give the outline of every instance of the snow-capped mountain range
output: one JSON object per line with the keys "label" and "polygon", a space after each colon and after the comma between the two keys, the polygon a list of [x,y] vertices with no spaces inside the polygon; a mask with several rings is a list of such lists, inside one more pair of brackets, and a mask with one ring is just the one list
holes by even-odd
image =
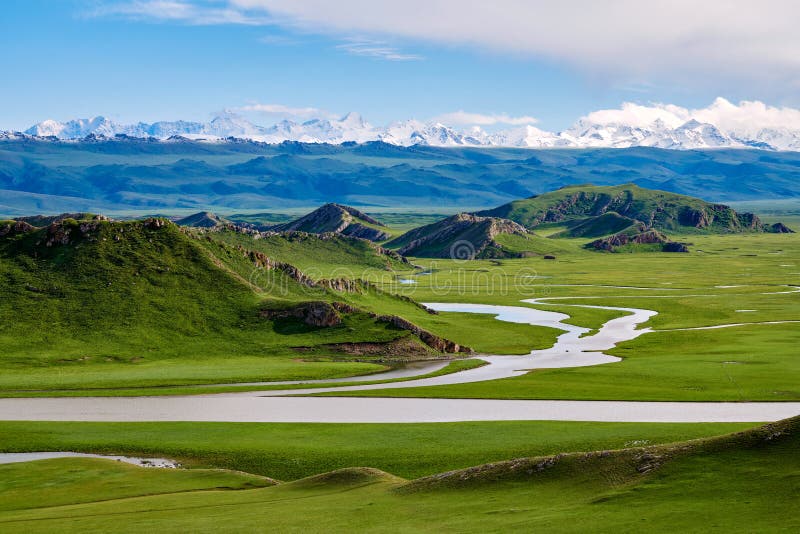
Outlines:
{"label": "snow-capped mountain range", "polygon": [[257,125],[235,112],[223,112],[208,122],[164,121],[149,123],[121,124],[100,116],[89,119],[79,119],[62,122],[47,120],[37,124],[25,131],[25,135],[56,138],[64,140],[80,139],[90,135],[112,138],[119,135],[164,140],[177,137],[217,141],[229,138],[246,139],[269,143],[288,141],[340,144],[346,142],[360,143],[378,141],[401,146],[421,145],[438,146],[486,146],[540,148],[585,148],[592,147],[623,148],[641,146],[676,149],[727,148],[755,148],[786,151],[800,151],[800,110],[770,107],[760,102],[745,102],[735,105],[719,97],[708,107],[695,110],[660,104],[649,106],[626,103],[620,109],[600,110],[581,118],[572,127],[557,133],[542,130],[532,125],[517,126],[500,131],[488,132],[477,126],[464,129],[457,129],[438,122],[403,121],[376,128],[356,113],[349,113],[339,119],[320,118],[301,122],[283,120],[270,126]]}

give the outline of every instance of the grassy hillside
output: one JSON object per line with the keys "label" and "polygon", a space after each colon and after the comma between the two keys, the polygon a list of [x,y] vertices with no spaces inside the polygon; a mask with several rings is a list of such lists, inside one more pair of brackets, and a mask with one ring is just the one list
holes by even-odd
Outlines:
{"label": "grassy hillside", "polygon": [[[408,334],[360,313],[344,314],[340,326],[319,329],[294,319],[264,319],[260,310],[314,300],[335,300],[335,294],[325,289],[308,288],[280,271],[258,272],[244,252],[190,238],[175,225],[159,219],[122,223],[66,220],[56,225],[0,238],[1,315],[3,327],[0,336],[2,376],[0,388],[105,387],[233,381],[247,379],[317,378],[365,373],[382,367],[364,363],[335,363],[324,358],[314,363],[296,362],[297,353],[291,347],[324,345],[347,341],[386,342]],[[270,276],[273,291],[259,293],[246,275]]]}
{"label": "grassy hillside", "polygon": [[[625,224],[618,216],[641,222],[648,228],[674,232],[736,233],[765,231],[765,227],[758,218],[751,214],[740,214],[727,206],[710,203],[700,199],[658,190],[645,189],[634,184],[626,184],[617,186],[599,186],[587,185],[569,186],[526,199],[514,201],[494,209],[479,212],[480,215],[509,218],[531,229],[545,222],[582,221],[585,230],[598,236],[596,232]],[[620,230],[634,223],[629,221]],[[612,212],[618,217],[607,215]]]}
{"label": "grassy hillside", "polygon": [[592,238],[606,236],[610,234],[616,234],[632,227],[636,227],[637,221],[628,217],[623,216],[613,211],[609,211],[600,215],[570,222],[567,229],[561,232],[551,235],[550,237]]}
{"label": "grassy hillside", "polygon": [[[432,315],[409,298],[397,298],[373,285],[397,275],[387,267],[411,268],[406,263],[366,241],[339,236],[323,237],[300,233],[255,240],[248,234],[183,229],[162,219],[125,222],[68,219],[39,230],[22,223],[0,223],[0,320],[4,326],[0,332],[0,392],[15,395],[34,390],[92,390],[299,379],[318,379],[357,375],[385,369],[385,364],[413,359],[442,357],[443,347],[433,348],[409,332],[377,316],[399,315],[436,336],[479,350],[517,353],[552,343],[557,331],[511,324],[500,326],[501,337],[487,335],[498,331],[485,318]],[[371,345],[368,355],[347,348],[354,343]],[[310,270],[306,273],[283,260],[296,262]]]}
{"label": "grassy hillside", "polygon": [[364,240],[329,234],[324,236],[302,232],[292,232],[276,235],[263,235],[256,239],[251,235],[233,231],[223,230],[206,234],[211,240],[265,253],[271,258],[294,265],[313,278],[328,278],[345,276],[367,278],[371,276],[393,276],[395,272],[411,272],[414,268],[402,258]]}
{"label": "grassy hillside", "polygon": [[[137,532],[146,527],[167,531],[189,531],[219,527],[239,531],[258,529],[269,523],[271,529],[342,530],[440,532],[444,530],[475,532],[542,529],[549,532],[632,531],[646,527],[649,532],[699,531],[752,532],[793,531],[800,528],[796,507],[800,492],[797,482],[800,471],[800,429],[796,418],[733,434],[683,443],[591,452],[577,452],[497,462],[410,481],[374,468],[352,467],[266,488],[230,492],[198,491],[29,510],[12,510],[0,513],[0,522],[29,532],[107,530]],[[29,472],[32,478],[46,479],[35,465]]]}

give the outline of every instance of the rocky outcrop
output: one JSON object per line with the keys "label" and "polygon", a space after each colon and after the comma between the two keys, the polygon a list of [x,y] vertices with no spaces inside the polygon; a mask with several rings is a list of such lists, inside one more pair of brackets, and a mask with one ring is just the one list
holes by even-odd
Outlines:
{"label": "rocky outcrop", "polygon": [[18,220],[12,220],[10,221],[4,221],[0,222],[0,237],[11,237],[17,235],[27,233],[36,229],[34,226],[26,222]]}
{"label": "rocky outcrop", "polygon": [[111,221],[109,217],[99,214],[80,212],[78,213],[64,213],[57,215],[47,216],[49,215],[39,215],[18,217],[14,220],[25,222],[37,227],[46,227],[55,223],[68,219],[79,221],[89,220],[104,221]]}
{"label": "rocky outcrop", "polygon": [[384,361],[390,362],[407,361],[413,361],[423,359],[430,359],[435,353],[431,348],[413,337],[407,336],[384,342],[354,342],[327,344],[319,347],[323,350],[346,354],[357,357],[369,357],[369,361],[379,362]]}
{"label": "rocky outcrop", "polygon": [[312,326],[324,328],[340,325],[342,321],[340,314],[334,306],[329,303],[321,301],[313,301],[299,304],[290,308],[280,309],[263,309],[259,312],[261,317],[270,320],[290,318],[302,319],[305,324]]}
{"label": "rocky outcrop", "polygon": [[396,327],[410,332],[417,336],[427,345],[440,352],[447,353],[469,353],[474,352],[468,347],[462,346],[454,342],[431,333],[423,329],[407,320],[395,315],[380,315],[375,318],[382,322],[388,323]]}
{"label": "rocky outcrop", "polygon": [[144,227],[148,229],[155,230],[165,227],[173,223],[167,219],[163,218],[157,218],[148,218],[143,221]]}
{"label": "rocky outcrop", "polygon": [[770,233],[793,233],[795,232],[782,223],[778,222],[773,224],[769,228]]}
{"label": "rocky outcrop", "polygon": [[621,233],[605,238],[596,240],[586,245],[587,248],[590,248],[612,252],[626,245],[635,244],[649,245],[656,244],[661,245],[661,250],[665,252],[687,252],[689,251],[685,244],[671,241],[663,234],[655,230],[649,230],[638,233]]}
{"label": "rocky outcrop", "polygon": [[310,301],[287,308],[275,309],[264,308],[259,313],[261,317],[270,320],[290,318],[302,319],[308,325],[319,327],[330,327],[340,325],[342,321],[341,314],[363,313],[380,322],[387,323],[399,329],[407,331],[418,337],[424,344],[436,351],[444,353],[471,353],[472,349],[438,336],[427,331],[407,320],[395,315],[382,315],[362,310],[343,302]]}
{"label": "rocky outcrop", "polygon": [[[367,281],[356,279],[343,278],[315,280],[305,274],[298,268],[290,264],[275,260],[263,253],[246,249],[238,244],[235,248],[252,262],[256,268],[281,271],[293,280],[307,287],[330,290],[338,292],[357,293],[364,293],[368,291],[383,292],[383,290]],[[410,302],[431,314],[438,313],[405,296],[395,296],[396,298]]]}

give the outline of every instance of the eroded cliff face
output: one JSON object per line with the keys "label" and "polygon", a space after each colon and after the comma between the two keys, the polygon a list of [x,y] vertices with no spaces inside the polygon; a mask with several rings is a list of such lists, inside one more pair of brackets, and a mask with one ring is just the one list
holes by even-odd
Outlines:
{"label": "eroded cliff face", "polygon": [[415,229],[387,245],[398,242],[403,245],[397,250],[401,255],[463,259],[505,257],[514,256],[494,240],[500,234],[528,235],[527,230],[521,225],[507,219],[479,216],[473,214],[461,213],[438,222]]}
{"label": "eroded cliff face", "polygon": [[648,245],[660,245],[662,252],[688,252],[689,250],[685,244],[672,241],[666,236],[656,230],[646,230],[639,232],[621,233],[601,239],[596,240],[588,244],[586,248],[591,248],[613,252],[624,246],[633,244]]}
{"label": "eroded cliff face", "polygon": [[359,313],[367,315],[379,322],[387,323],[399,329],[407,331],[417,337],[426,345],[435,351],[442,353],[471,353],[472,349],[432,333],[401,317],[394,315],[381,315],[359,309],[348,304],[340,302],[313,301],[301,303],[287,308],[274,309],[266,308],[258,312],[263,319],[271,320],[291,318],[300,319],[307,325],[322,328],[328,328],[342,325],[342,314],[350,314]]}

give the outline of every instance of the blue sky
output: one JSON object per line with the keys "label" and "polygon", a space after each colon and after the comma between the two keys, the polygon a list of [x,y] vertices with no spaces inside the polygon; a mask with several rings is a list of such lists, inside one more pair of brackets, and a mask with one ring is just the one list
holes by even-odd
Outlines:
{"label": "blue sky", "polygon": [[[711,12],[690,39],[652,21],[646,47],[617,37],[632,31],[566,13],[547,11],[546,3],[498,2],[496,13],[471,12],[466,3],[441,0],[403,2],[404,12],[352,0],[342,2],[246,0],[10,0],[0,6],[1,129],[22,129],[47,118],[60,120],[101,115],[124,122],[183,119],[206,120],[216,111],[256,104],[318,109],[334,115],[356,110],[375,125],[408,118],[424,120],[459,111],[477,114],[535,117],[541,129],[562,130],[590,111],[618,107],[623,101],[672,103],[689,107],[706,106],[718,95],[733,101],[756,98],[777,105],[798,105],[797,41],[771,26],[780,39],[760,40],[764,32],[756,28],[750,37],[735,25],[748,22]],[[749,55],[750,48],[763,54],[780,49],[790,52],[762,65]],[[774,17],[785,18],[792,4],[775,2]],[[719,26],[736,30],[729,40],[719,36]],[[747,47],[736,49],[730,44],[744,40]],[[564,30],[549,37],[546,30],[558,31],[560,23]],[[274,122],[274,115],[262,118],[261,123]],[[772,14],[767,1],[763,13]],[[623,1],[618,8],[632,9]]]}

